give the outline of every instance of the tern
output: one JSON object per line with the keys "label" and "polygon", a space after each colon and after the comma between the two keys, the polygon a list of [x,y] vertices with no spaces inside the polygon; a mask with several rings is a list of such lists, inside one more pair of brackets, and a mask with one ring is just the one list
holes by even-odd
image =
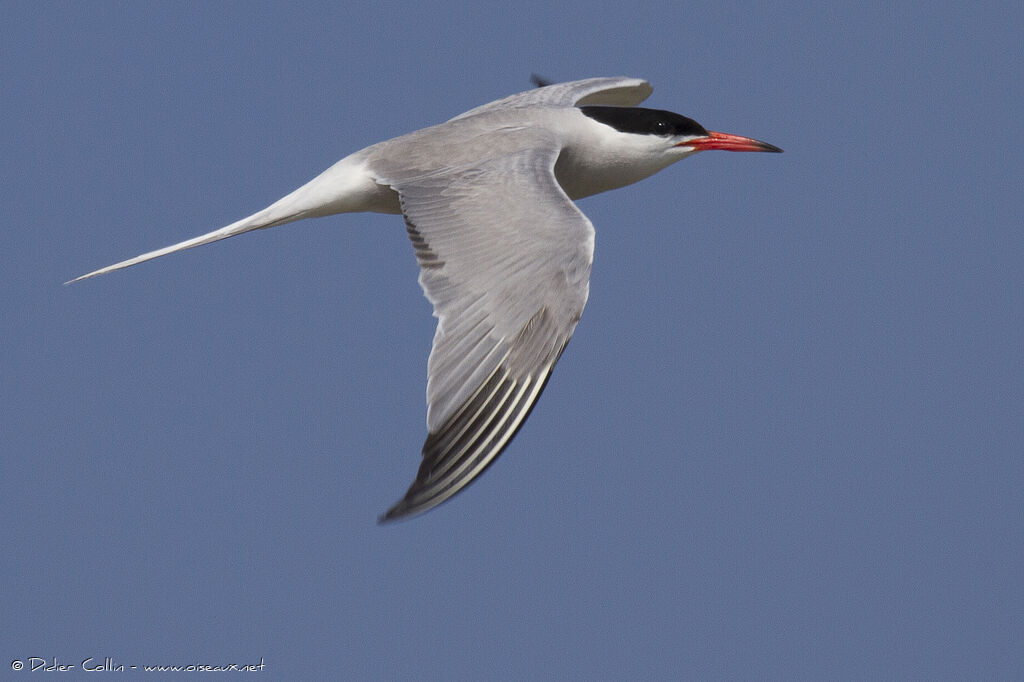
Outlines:
{"label": "tern", "polygon": [[603,77],[546,85],[479,106],[445,122],[369,146],[342,159],[303,186],[255,214],[206,234],[78,276],[73,282],[258,229],[265,229],[303,219],[350,212],[401,213],[420,268],[419,282],[438,322],[428,363],[426,435],[419,472],[404,497],[379,518],[382,522],[420,514],[451,498],[483,472],[502,453],[530,413],[574,331],[588,300],[595,231],[573,200],[635,183],[694,153],[707,150],[782,152],[778,147],[746,137],[709,131],[693,120],[673,112],[637,107],[654,89],[638,78]]}

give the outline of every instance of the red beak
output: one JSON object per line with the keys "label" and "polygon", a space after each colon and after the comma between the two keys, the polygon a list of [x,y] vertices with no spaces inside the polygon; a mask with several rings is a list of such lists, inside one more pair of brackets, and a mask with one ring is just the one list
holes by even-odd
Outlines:
{"label": "red beak", "polygon": [[675,146],[692,147],[695,151],[714,150],[719,150],[743,152],[767,152],[782,153],[782,149],[773,145],[750,138],[720,132],[708,131],[708,136],[696,138],[679,143]]}

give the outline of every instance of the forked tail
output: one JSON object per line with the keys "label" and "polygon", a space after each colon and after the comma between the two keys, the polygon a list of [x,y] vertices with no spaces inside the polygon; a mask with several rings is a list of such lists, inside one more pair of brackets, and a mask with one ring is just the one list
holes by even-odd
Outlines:
{"label": "forked tail", "polygon": [[361,167],[345,158],[306,184],[257,213],[214,231],[107,266],[68,281],[67,284],[125,268],[172,253],[217,241],[253,230],[273,227],[306,218],[319,217],[354,210],[368,210],[360,204],[358,193],[353,191],[353,187],[361,187],[366,184],[365,175],[361,173]]}
{"label": "forked tail", "polygon": [[260,219],[263,210],[261,212],[215,231],[165,247],[107,266],[65,282],[67,284],[132,266],[168,254],[213,242],[252,230],[273,226],[297,219],[295,216],[271,222],[263,223]]}

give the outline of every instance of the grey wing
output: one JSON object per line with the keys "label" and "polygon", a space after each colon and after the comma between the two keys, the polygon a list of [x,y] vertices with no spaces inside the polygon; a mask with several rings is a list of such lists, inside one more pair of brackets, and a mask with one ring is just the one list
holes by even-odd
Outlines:
{"label": "grey wing", "polygon": [[623,77],[600,77],[549,85],[514,94],[467,111],[450,120],[455,120],[484,112],[498,109],[528,106],[581,106],[585,105],[636,106],[647,98],[654,89],[643,79]]}
{"label": "grey wing", "polygon": [[403,499],[382,516],[383,521],[420,513],[447,500],[468,484],[495,460],[524,422],[576,326],[587,300],[594,239],[593,226],[556,184],[553,168],[559,150],[553,146],[513,152],[469,167],[388,182],[399,193],[408,230],[421,268],[420,283],[439,320],[428,365],[428,434],[418,475]]}

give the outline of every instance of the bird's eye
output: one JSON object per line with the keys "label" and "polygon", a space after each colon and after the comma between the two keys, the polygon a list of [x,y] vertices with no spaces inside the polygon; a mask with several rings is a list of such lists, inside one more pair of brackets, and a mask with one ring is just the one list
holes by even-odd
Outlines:
{"label": "bird's eye", "polygon": [[667,121],[659,120],[654,122],[654,130],[655,134],[662,135],[666,135],[671,133],[671,128]]}

